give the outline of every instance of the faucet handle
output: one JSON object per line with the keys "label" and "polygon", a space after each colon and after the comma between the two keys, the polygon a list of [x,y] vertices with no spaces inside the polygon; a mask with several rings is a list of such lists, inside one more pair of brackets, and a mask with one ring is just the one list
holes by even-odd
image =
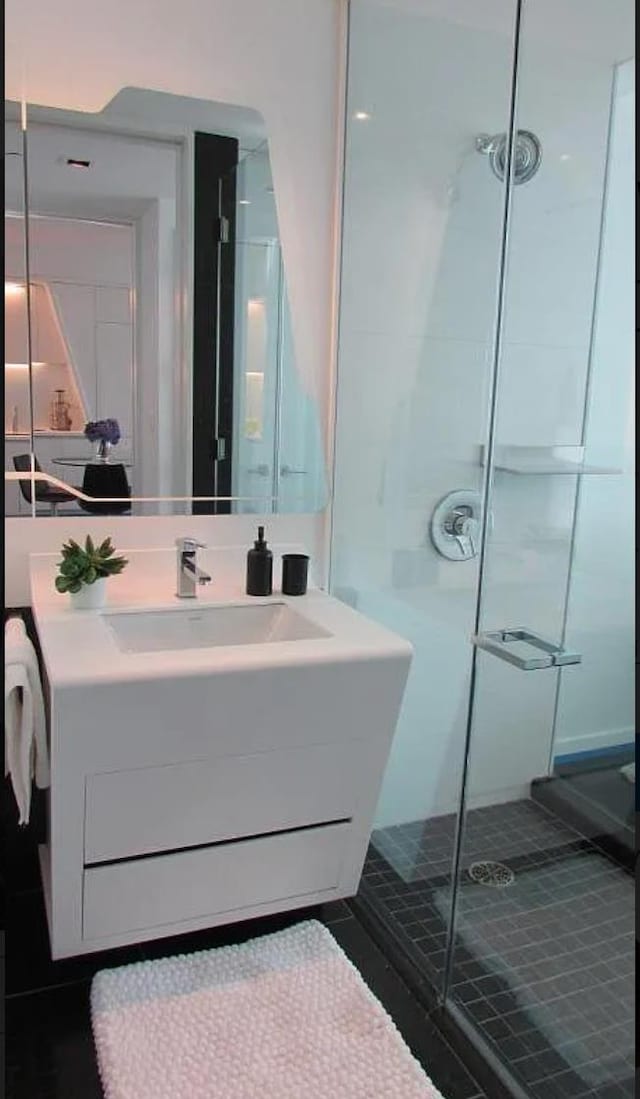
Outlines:
{"label": "faucet handle", "polygon": [[203,543],[192,537],[180,537],[176,539],[175,544],[178,549],[183,552],[194,552],[198,548],[207,548],[205,543]]}

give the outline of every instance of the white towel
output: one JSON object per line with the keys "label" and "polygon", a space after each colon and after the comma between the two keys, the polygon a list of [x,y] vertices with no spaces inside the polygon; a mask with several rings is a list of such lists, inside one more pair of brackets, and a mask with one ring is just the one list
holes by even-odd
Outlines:
{"label": "white towel", "polygon": [[44,704],[37,657],[21,617],[12,617],[5,624],[5,775],[10,774],[21,825],[26,825],[29,821],[31,798],[31,782],[34,777],[38,788],[46,788],[50,782]]}

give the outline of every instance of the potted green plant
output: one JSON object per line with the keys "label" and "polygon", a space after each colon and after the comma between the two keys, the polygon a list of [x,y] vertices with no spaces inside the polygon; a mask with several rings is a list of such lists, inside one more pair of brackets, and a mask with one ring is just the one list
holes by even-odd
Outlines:
{"label": "potted green plant", "polygon": [[123,556],[114,556],[115,549],[108,536],[97,548],[88,534],[83,548],[71,538],[62,547],[62,559],[58,564],[58,574],[55,579],[55,587],[59,593],[69,593],[72,605],[79,609],[96,609],[104,605],[106,598],[106,582],[108,577],[121,573],[128,562]]}

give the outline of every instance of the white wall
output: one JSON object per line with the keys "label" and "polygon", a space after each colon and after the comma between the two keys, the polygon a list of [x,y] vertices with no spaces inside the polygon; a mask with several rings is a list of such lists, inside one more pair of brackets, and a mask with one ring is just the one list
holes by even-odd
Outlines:
{"label": "white wall", "polygon": [[[378,810],[379,824],[438,814],[455,808],[462,764],[478,562],[451,563],[436,555],[427,533],[433,507],[448,491],[480,487],[479,449],[486,436],[486,402],[502,214],[502,188],[474,144],[476,135],[506,130],[514,6],[431,2],[410,4],[355,0],[352,7],[334,527],[332,587],[414,643],[414,662]],[[518,125],[539,134],[543,144],[543,163],[535,179],[514,191],[497,442],[524,445],[580,444],[586,381],[614,51],[619,46],[604,35],[604,12],[596,11],[590,35],[555,36],[547,0],[528,6],[523,35]],[[482,628],[526,624],[548,638],[560,640],[570,552],[576,478],[496,475]],[[476,804],[524,795],[531,779],[548,771],[557,673],[526,674],[483,654],[476,700],[470,787]],[[357,122],[356,110],[371,116]]]}
{"label": "white wall", "polygon": [[619,68],[614,106],[603,235],[603,244],[595,322],[588,415],[585,441],[588,461],[618,466],[624,471],[620,476],[582,479],[576,523],[567,627],[573,643],[583,654],[583,677],[563,677],[558,705],[554,754],[560,756],[634,742],[635,661],[634,657],[635,485],[634,270],[633,229],[635,213],[634,158],[634,76],[633,61]]}
{"label": "white wall", "polygon": [[[29,553],[55,553],[70,536],[80,541],[89,533],[96,541],[110,535],[119,550],[153,548],[173,548],[177,537],[191,535],[209,546],[245,546],[248,550],[257,536],[257,524],[265,524],[265,535],[270,544],[294,544],[304,546],[311,555],[310,569],[315,583],[321,586],[324,581],[326,566],[321,550],[323,535],[323,515],[312,516],[169,516],[139,517],[111,516],[102,518],[86,516],[84,523],[59,517],[44,519],[19,518],[5,520],[8,551],[5,556],[5,607],[30,606],[29,569]],[[274,576],[274,589],[281,579]],[[173,592],[165,592],[168,600]]]}

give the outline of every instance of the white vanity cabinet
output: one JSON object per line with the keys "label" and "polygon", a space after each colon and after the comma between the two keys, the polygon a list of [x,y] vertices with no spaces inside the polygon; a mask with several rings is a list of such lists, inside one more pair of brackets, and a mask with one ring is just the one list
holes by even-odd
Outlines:
{"label": "white vanity cabinet", "polygon": [[[404,681],[402,665],[377,668],[380,696],[374,720],[366,700],[374,668],[366,665],[342,673],[330,665],[310,675],[307,669],[283,669],[276,673],[252,671],[232,684],[213,674],[197,681],[157,681],[144,702],[137,683],[50,688],[52,772],[49,844],[42,850],[54,958],[209,926],[351,895],[356,891]],[[336,674],[341,678],[339,706],[334,693]],[[277,726],[269,718],[270,702],[278,711]]]}
{"label": "white vanity cabinet", "polygon": [[100,612],[71,612],[47,586],[34,587],[34,611],[46,667],[51,759],[48,841],[40,850],[53,958],[59,958],[199,929],[353,895],[357,889],[411,657],[410,645],[317,590],[294,601],[296,610],[324,627],[328,636],[312,640],[202,648],[178,652],[119,652]]}

